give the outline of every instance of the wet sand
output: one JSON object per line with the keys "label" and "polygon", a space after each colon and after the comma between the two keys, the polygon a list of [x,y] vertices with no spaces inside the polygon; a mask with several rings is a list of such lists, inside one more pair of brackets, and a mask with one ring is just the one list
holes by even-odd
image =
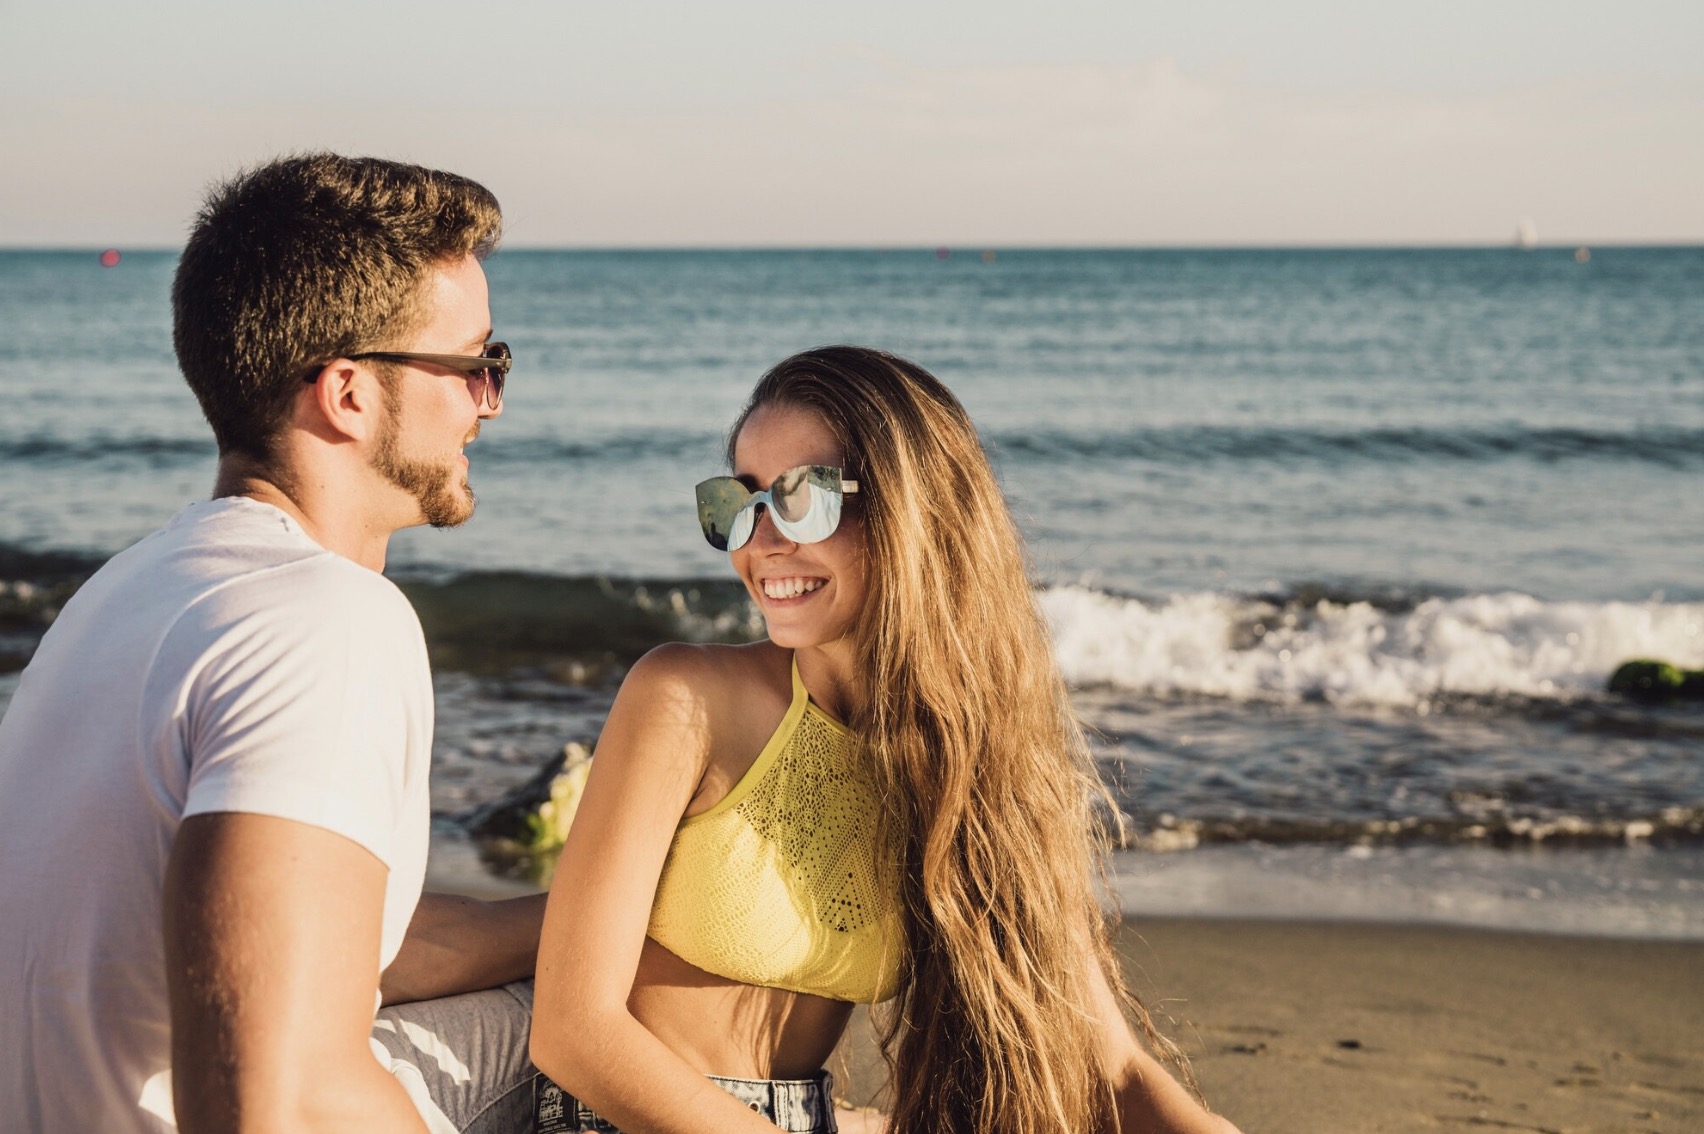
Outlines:
{"label": "wet sand", "polygon": [[[1405,926],[1144,919],[1126,925],[1119,942],[1129,980],[1155,1011],[1157,1022],[1189,1052],[1209,1102],[1249,1134],[1355,1134],[1416,1131],[1693,1132],[1704,1130],[1704,944],[1593,939]],[[880,1071],[862,1019],[844,1047],[841,1072],[858,1101],[879,1101]]]}

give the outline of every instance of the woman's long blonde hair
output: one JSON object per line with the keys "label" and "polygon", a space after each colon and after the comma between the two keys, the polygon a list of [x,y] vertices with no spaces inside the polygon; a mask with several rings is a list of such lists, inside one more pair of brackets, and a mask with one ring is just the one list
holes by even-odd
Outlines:
{"label": "woman's long blonde hair", "polygon": [[760,406],[785,405],[818,413],[841,446],[866,531],[868,600],[853,635],[869,692],[856,726],[872,756],[897,865],[906,948],[901,988],[879,1031],[894,1085],[893,1134],[1078,1134],[1108,1127],[1113,1088],[1101,1059],[1087,957],[1093,957],[1150,1039],[1169,1051],[1122,985],[1097,900],[1092,801],[1103,792],[1054,661],[1048,632],[1034,600],[1023,545],[974,428],[958,400],[935,378],[909,361],[871,349],[837,345],[801,353],[778,364],[758,383],[730,438]]}

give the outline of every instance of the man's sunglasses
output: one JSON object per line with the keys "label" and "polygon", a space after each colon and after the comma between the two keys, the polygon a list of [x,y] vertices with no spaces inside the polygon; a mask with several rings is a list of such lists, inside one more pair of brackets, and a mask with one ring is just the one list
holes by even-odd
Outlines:
{"label": "man's sunglasses", "polygon": [[767,490],[752,493],[739,479],[728,476],[713,477],[696,485],[698,516],[706,540],[718,550],[735,551],[746,544],[755,530],[758,505],[765,505],[778,532],[795,543],[818,543],[833,534],[840,522],[844,496],[859,491],[857,482],[842,479],[842,469],[833,466],[805,465],[789,469],[776,478]]}
{"label": "man's sunglasses", "polygon": [[[477,380],[480,385],[475,394],[476,403],[482,401],[490,410],[497,410],[501,405],[505,380],[512,363],[512,356],[507,343],[494,342],[487,345],[479,356],[470,356],[388,351],[363,352],[346,356],[352,361],[371,359],[396,362],[419,362],[459,371]],[[306,377],[309,383],[317,379],[316,372]]]}

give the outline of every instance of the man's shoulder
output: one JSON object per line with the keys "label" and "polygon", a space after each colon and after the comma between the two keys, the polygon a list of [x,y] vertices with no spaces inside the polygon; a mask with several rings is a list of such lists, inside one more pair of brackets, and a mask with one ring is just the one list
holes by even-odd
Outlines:
{"label": "man's shoulder", "polygon": [[262,582],[271,574],[286,573],[298,578],[317,575],[316,581],[342,589],[375,592],[395,589],[381,576],[316,544],[291,518],[272,506],[238,497],[191,504],[158,530],[113,557],[90,582],[113,588],[180,589],[192,593]]}
{"label": "man's shoulder", "polygon": [[194,626],[227,626],[245,620],[296,620],[315,610],[361,625],[419,626],[406,599],[390,580],[318,546],[276,510],[215,501],[186,508],[162,528],[114,556],[80,587],[61,611],[37,656],[85,656],[89,650],[128,657],[128,664],[144,666],[163,640]]}
{"label": "man's shoulder", "polygon": [[327,551],[321,555],[285,562],[231,577],[208,589],[185,609],[185,625],[219,628],[241,627],[273,636],[281,641],[302,643],[317,639],[358,644],[367,639],[418,640],[422,631],[414,608],[391,580]]}
{"label": "man's shoulder", "polygon": [[383,610],[412,609],[403,593],[389,578],[330,551],[320,549],[310,553],[263,562],[251,562],[246,569],[232,572],[208,590],[263,597],[276,604],[343,608],[355,615],[372,606]]}
{"label": "man's shoulder", "polygon": [[221,606],[252,606],[258,611],[276,611],[293,617],[316,611],[365,623],[376,617],[415,620],[412,608],[395,584],[381,574],[321,547],[277,508],[236,497],[208,503],[199,517],[186,512],[159,534],[163,541],[153,554],[155,570],[178,576],[193,593],[195,601]]}
{"label": "man's shoulder", "polygon": [[268,653],[305,647],[316,640],[332,650],[369,642],[374,648],[419,647],[423,655],[419,621],[412,606],[395,583],[380,574],[317,545],[277,510],[263,505],[215,501],[204,516],[185,514],[137,549],[135,561],[119,567],[101,600],[104,606],[154,605],[152,620],[164,619],[166,654],[182,657],[187,648],[193,655],[214,642],[232,643],[232,635]]}

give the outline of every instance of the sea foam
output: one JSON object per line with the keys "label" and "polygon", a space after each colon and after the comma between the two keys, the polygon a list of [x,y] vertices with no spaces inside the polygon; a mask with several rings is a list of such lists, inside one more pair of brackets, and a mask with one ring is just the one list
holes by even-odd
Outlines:
{"label": "sea foam", "polygon": [[1425,708],[1435,698],[1451,695],[1569,699],[1601,692],[1613,668],[1634,657],[1654,657],[1687,667],[1704,666],[1704,603],[1550,602],[1515,592],[1426,599],[1401,610],[1367,601],[1284,601],[1196,591],[1149,603],[1074,585],[1047,589],[1040,597],[1067,681],[1154,692],[1214,696],[1236,700],[1313,701]]}

